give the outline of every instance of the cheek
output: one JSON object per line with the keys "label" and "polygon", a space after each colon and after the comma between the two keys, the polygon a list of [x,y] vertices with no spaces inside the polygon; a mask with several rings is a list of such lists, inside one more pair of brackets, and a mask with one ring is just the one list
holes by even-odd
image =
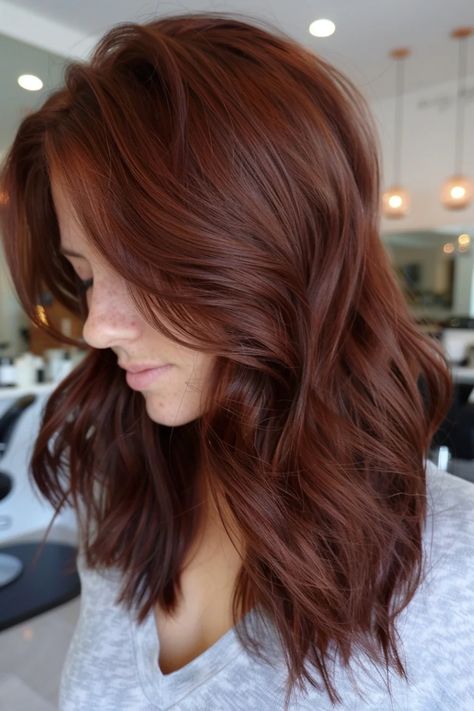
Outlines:
{"label": "cheek", "polygon": [[215,358],[210,356],[201,354],[195,357],[187,374],[186,385],[192,391],[198,394],[207,394],[209,388],[214,365],[215,363]]}

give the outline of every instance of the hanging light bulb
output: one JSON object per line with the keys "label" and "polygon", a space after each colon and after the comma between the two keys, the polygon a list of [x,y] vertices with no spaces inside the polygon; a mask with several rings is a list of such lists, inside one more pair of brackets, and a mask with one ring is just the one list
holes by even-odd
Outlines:
{"label": "hanging light bulb", "polygon": [[447,180],[443,185],[441,195],[442,204],[449,209],[462,209],[468,206],[472,200],[473,194],[472,182],[467,178],[461,175],[458,176],[454,176]]}
{"label": "hanging light bulb", "polygon": [[457,242],[458,244],[458,251],[462,253],[464,253],[469,252],[471,240],[469,235],[467,233],[463,233],[458,236]]}
{"label": "hanging light bulb", "polygon": [[382,200],[382,207],[384,215],[389,218],[398,218],[402,217],[407,213],[410,202],[410,197],[408,191],[402,187],[400,180],[401,172],[401,151],[403,119],[403,107],[404,79],[403,64],[402,60],[409,56],[410,50],[406,48],[391,50],[390,55],[393,59],[397,60],[395,82],[395,110],[394,121],[395,129],[394,152],[394,184],[383,193]]}
{"label": "hanging light bulb", "polygon": [[385,216],[395,218],[404,216],[407,212],[410,202],[409,192],[400,186],[393,186],[383,193],[383,211]]}
{"label": "hanging light bulb", "polygon": [[462,173],[464,133],[464,114],[466,89],[465,80],[467,61],[467,42],[464,41],[474,32],[472,27],[463,27],[455,30],[451,34],[452,38],[459,40],[457,93],[456,104],[456,126],[455,141],[454,174],[443,184],[441,192],[441,201],[446,208],[451,210],[464,209],[469,205],[473,197],[473,185],[471,180]]}

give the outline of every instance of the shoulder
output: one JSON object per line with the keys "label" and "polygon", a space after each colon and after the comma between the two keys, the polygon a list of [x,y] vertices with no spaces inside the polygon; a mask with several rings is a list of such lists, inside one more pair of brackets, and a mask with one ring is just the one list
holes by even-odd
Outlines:
{"label": "shoulder", "polygon": [[443,701],[444,705],[436,705],[432,708],[455,708],[461,710],[474,708],[474,680],[471,667],[474,645],[474,484],[436,468],[429,462],[426,467],[428,508],[424,540],[424,574],[423,579],[413,599],[399,619],[398,629],[402,637],[409,667],[409,674],[421,699],[431,694],[433,703]]}
{"label": "shoulder", "polygon": [[439,605],[449,605],[454,617],[472,615],[471,628],[474,622],[474,484],[436,468],[433,464],[428,463],[426,468],[427,486],[427,516],[423,542],[425,561],[426,587],[431,589],[430,600],[439,601]]}
{"label": "shoulder", "polygon": [[440,559],[452,570],[458,568],[467,577],[470,570],[471,582],[474,582],[474,567],[472,563],[474,556],[474,483],[470,482],[438,469],[433,463],[427,461],[426,470],[427,496],[427,514],[426,527],[424,539],[425,551],[431,558],[432,563]]}

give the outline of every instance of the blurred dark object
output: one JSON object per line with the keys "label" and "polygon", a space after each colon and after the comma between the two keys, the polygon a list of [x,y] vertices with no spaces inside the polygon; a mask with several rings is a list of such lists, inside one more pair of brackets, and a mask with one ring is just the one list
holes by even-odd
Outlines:
{"label": "blurred dark object", "polygon": [[[53,542],[43,544],[39,550],[40,542],[30,542],[0,547],[0,631],[13,626],[64,603],[80,595],[80,580],[76,569],[77,547]],[[12,441],[12,436],[25,410],[37,399],[35,395],[27,395],[16,400],[0,418],[0,460],[2,460]],[[7,500],[14,486],[15,478],[14,473],[2,470],[0,474],[0,499]]]}
{"label": "blurred dark object", "polygon": [[30,337],[31,333],[30,328],[26,327],[23,327],[19,329],[19,331],[20,335],[23,340],[25,347],[26,345],[26,350],[29,350],[30,346]]}
{"label": "blurred dark object", "polygon": [[447,319],[442,321],[440,325],[444,328],[469,329],[474,329],[474,317],[466,316],[452,316]]}
{"label": "blurred dark object", "polygon": [[69,544],[53,543],[46,543],[35,561],[39,543],[18,544],[1,548],[4,554],[22,560],[23,570],[20,576],[7,586],[0,589],[0,631],[27,620],[75,598],[80,594],[80,582],[76,567],[77,549]]}
{"label": "blurred dark object", "polygon": [[[4,413],[0,418],[0,459],[4,456],[13,433],[19,419],[24,412],[37,398],[33,395],[27,395],[16,400]],[[21,575],[23,568],[23,564],[22,560],[14,556],[0,552],[0,589],[16,580]],[[6,499],[14,487],[13,478],[8,471],[0,471],[0,500]]]}
{"label": "blurred dark object", "polygon": [[[444,446],[448,447],[452,459],[474,460],[474,403],[466,402],[462,403],[463,396],[458,395],[458,399],[453,402],[447,415],[433,438],[432,447]],[[472,386],[456,386],[460,388],[472,390]]]}
{"label": "blurred dark object", "polygon": [[36,396],[32,394],[29,394],[16,399],[12,405],[6,410],[0,418],[0,458],[4,455],[18,420],[27,408],[36,400]]}

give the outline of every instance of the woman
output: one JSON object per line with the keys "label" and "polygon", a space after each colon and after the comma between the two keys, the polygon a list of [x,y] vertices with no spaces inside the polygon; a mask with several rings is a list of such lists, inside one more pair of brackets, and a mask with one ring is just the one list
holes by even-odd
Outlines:
{"label": "woman", "polygon": [[[468,598],[455,601],[464,589],[472,548],[472,486],[426,469],[425,453],[450,401],[450,381],[445,362],[434,344],[420,333],[408,313],[378,235],[379,185],[373,126],[358,91],[332,67],[286,37],[235,18],[211,14],[170,17],[143,25],[119,25],[102,39],[90,63],[69,66],[64,86],[22,122],[3,169],[3,232],[6,255],[21,302],[35,324],[62,338],[53,324],[43,324],[36,311],[37,295],[46,289],[81,318],[88,355],[49,399],[31,463],[38,489],[58,508],[73,503],[80,519],[81,616],[65,663],[60,694],[60,709],[139,711],[146,709],[328,709],[338,702],[345,709],[468,709],[474,686],[457,654],[459,646],[472,652],[473,606]],[[441,492],[451,514],[437,517],[429,507]],[[452,626],[439,636],[442,621]]]}

